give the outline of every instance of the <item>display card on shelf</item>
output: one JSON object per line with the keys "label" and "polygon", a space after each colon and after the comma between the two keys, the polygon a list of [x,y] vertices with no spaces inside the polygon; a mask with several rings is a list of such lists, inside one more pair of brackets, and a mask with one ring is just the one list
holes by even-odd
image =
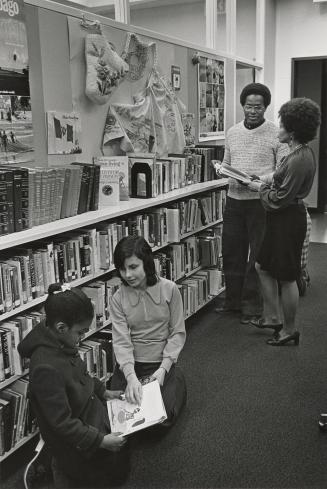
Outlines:
{"label": "display card on shelf", "polygon": [[128,165],[128,156],[102,156],[100,157],[94,157],[93,159],[94,163],[103,166],[109,165],[112,163],[119,163],[119,193],[120,201],[124,201],[129,200],[129,185],[128,170],[129,172]]}

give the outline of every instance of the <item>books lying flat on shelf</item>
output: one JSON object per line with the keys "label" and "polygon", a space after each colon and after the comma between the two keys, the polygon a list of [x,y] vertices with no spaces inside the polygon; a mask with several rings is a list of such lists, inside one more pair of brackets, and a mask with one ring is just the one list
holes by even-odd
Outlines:
{"label": "books lying flat on shelf", "polygon": [[167,415],[162,398],[159,384],[157,380],[144,385],[143,386],[143,393],[142,402],[140,406],[128,403],[126,400],[115,399],[107,402],[108,413],[112,432],[115,433],[121,433],[122,436],[131,434],[135,432],[160,423],[167,419]]}
{"label": "books lying flat on shelf", "polygon": [[213,164],[215,168],[217,173],[222,176],[233,178],[239,181],[240,182],[248,183],[251,179],[250,175],[235,168],[230,165],[222,164],[220,164],[217,162]]}

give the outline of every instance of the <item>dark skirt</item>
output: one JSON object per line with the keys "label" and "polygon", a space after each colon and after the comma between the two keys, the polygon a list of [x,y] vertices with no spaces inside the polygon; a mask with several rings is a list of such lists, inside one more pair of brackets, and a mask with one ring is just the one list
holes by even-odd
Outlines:
{"label": "dark skirt", "polygon": [[[163,386],[161,388],[161,392],[167,415],[167,419],[164,423],[165,426],[171,426],[175,421],[186,402],[187,395],[185,378],[180,368],[172,364],[170,371],[166,373]],[[135,373],[139,379],[150,376],[160,367],[160,363],[147,363],[135,362]],[[117,363],[110,384],[110,388],[113,390],[125,390],[127,383],[124,376]]]}
{"label": "dark skirt", "polygon": [[262,270],[266,271],[273,277],[281,281],[293,281],[299,278],[301,270],[301,256],[303,244],[305,238],[307,225],[306,216],[306,210],[304,204],[293,204],[284,209],[273,212],[267,212],[266,217],[266,226],[264,238],[257,260],[260,265]]}

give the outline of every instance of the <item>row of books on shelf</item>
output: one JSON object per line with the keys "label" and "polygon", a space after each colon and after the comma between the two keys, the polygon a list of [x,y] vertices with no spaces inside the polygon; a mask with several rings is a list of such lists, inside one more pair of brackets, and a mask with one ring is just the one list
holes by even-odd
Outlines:
{"label": "row of books on shelf", "polygon": [[[95,157],[93,164],[77,162],[67,165],[55,166],[47,168],[40,167],[30,168],[6,165],[0,166],[0,236],[24,230],[39,225],[112,205],[118,205],[120,200],[127,200],[131,197],[153,197],[191,184],[215,179],[215,172],[211,164],[212,159],[219,159],[219,153],[223,149],[218,148],[193,148],[185,154],[171,156],[166,159],[156,160],[154,155],[145,157],[141,155],[109,157]],[[146,190],[150,188],[150,193]]]}
{"label": "row of books on shelf", "polygon": [[216,267],[211,267],[213,268],[202,269],[193,274],[192,276],[183,280],[177,284],[182,297],[185,318],[186,318],[195,313],[200,308],[206,304],[212,297],[219,294],[224,286],[224,277],[223,272]]}
{"label": "row of books on shelf", "polygon": [[45,295],[51,283],[68,283],[88,276],[92,276],[108,270],[113,267],[113,255],[115,247],[121,238],[128,235],[141,235],[149,242],[150,246],[165,246],[169,243],[178,242],[184,233],[191,228],[194,231],[221,218],[223,211],[225,199],[225,190],[216,190],[195,199],[189,199],[181,201],[171,208],[158,208],[143,214],[132,215],[125,220],[102,223],[93,228],[83,228],[69,233],[65,233],[50,241],[46,240],[39,241],[27,248],[13,248],[3,253],[0,265],[0,314],[8,312],[25,304],[32,300]]}
{"label": "row of books on shelf", "polygon": [[[31,408],[27,393],[28,389],[28,377],[22,377],[0,391],[0,456],[2,456],[28,435],[36,431],[36,421]],[[88,339],[82,341],[78,349],[79,355],[84,362],[90,375],[95,376],[105,381],[113,371],[113,361],[112,338],[111,328],[104,328],[92,335],[92,340]]]}
{"label": "row of books on shelf", "polygon": [[[6,166],[0,167],[0,236],[28,229],[38,225],[43,224],[98,208],[99,167],[92,165],[71,164],[58,167],[46,168],[29,168]],[[85,178],[86,173],[89,179]]]}
{"label": "row of books on shelf", "polygon": [[222,268],[221,250],[222,230],[222,225],[218,225],[205,231],[199,235],[189,237],[179,243],[171,244],[163,250],[154,254],[154,259],[157,275],[162,276],[174,281],[181,279],[199,267],[215,267]]}
{"label": "row of books on shelf", "polygon": [[[157,159],[154,154],[129,154],[129,180],[130,196],[134,197],[145,198],[155,197],[161,194],[196,183],[204,182],[216,179],[216,173],[212,165],[212,160],[223,159],[224,147],[198,147],[196,148],[186,148],[185,154],[172,154],[166,158]],[[103,157],[102,161],[109,158]]]}

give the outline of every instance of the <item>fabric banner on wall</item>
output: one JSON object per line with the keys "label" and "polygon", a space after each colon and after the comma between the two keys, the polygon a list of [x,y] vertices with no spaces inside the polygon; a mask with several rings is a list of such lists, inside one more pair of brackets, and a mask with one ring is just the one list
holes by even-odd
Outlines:
{"label": "fabric banner on wall", "polygon": [[206,57],[200,57],[200,62],[198,65],[198,94],[199,142],[224,138],[225,124],[225,65],[224,61]]}

